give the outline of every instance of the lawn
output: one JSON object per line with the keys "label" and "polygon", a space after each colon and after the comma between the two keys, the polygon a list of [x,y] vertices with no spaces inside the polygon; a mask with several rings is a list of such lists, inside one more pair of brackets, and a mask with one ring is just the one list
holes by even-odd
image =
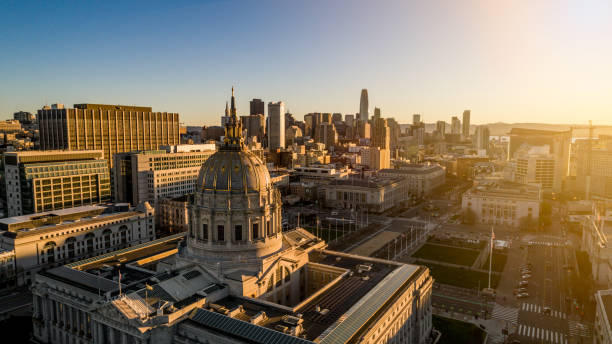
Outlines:
{"label": "lawn", "polygon": [[464,343],[475,343],[473,344],[483,343],[486,336],[485,332],[476,326],[472,324],[448,318],[433,315],[432,320],[434,328],[441,332],[441,336],[439,344]]}
{"label": "lawn", "polygon": [[[433,277],[434,277],[436,283],[446,284],[469,289],[486,288],[488,285],[488,274],[483,272],[473,271],[466,268],[456,268],[433,264],[422,264],[429,268]],[[496,288],[499,282],[500,276],[492,273],[491,280],[491,284],[492,288]]]}
{"label": "lawn", "polygon": [[[506,254],[496,253],[494,251],[493,255],[493,259],[492,270],[496,272],[503,272],[503,270],[506,264],[508,256]],[[485,270],[489,270],[489,259],[487,256],[487,260],[481,268]]]}
{"label": "lawn", "polygon": [[466,249],[455,247],[451,247],[426,243],[413,255],[413,257],[443,262],[468,266],[472,265],[479,254],[477,250]]}

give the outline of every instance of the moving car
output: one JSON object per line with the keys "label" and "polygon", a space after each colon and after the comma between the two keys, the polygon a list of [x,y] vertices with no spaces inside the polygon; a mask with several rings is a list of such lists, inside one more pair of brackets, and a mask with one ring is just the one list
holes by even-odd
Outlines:
{"label": "moving car", "polygon": [[515,297],[520,298],[525,298],[529,296],[529,294],[527,293],[520,293]]}

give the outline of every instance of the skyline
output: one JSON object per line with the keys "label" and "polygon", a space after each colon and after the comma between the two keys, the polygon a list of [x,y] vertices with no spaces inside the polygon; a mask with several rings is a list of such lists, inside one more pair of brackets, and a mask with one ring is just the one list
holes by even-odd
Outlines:
{"label": "skyline", "polygon": [[[368,89],[370,109],[381,107],[383,117],[394,117],[401,123],[409,123],[413,113],[420,113],[427,123],[443,120],[450,124],[451,116],[460,116],[464,109],[471,109],[473,124],[501,122],[530,122],[564,124],[612,124],[612,87],[607,82],[612,76],[611,23],[606,20],[612,12],[610,4],[604,1],[531,3],[523,1],[503,5],[474,1],[450,4],[442,2],[421,3],[311,2],[304,4],[211,1],[203,4],[184,1],[170,6],[162,2],[104,3],[35,4],[18,2],[0,5],[0,29],[6,33],[0,40],[7,51],[0,58],[0,118],[10,118],[15,110],[34,111],[50,103],[98,103],[152,106],[155,111],[179,112],[182,123],[218,125],[227,99],[227,89],[235,84],[239,115],[248,113],[248,102],[254,97],[269,102],[283,101],[297,119],[310,112],[359,113],[359,91]],[[91,13],[105,13],[98,18]]]}

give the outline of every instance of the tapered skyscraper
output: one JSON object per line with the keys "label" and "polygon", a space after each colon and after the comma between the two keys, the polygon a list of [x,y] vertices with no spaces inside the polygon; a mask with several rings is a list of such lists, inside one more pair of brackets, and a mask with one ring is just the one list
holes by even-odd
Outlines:
{"label": "tapered skyscraper", "polygon": [[360,111],[359,113],[360,117],[359,119],[363,121],[367,121],[369,119],[368,106],[369,108],[368,98],[368,94],[367,89],[362,89],[361,93],[360,102]]}

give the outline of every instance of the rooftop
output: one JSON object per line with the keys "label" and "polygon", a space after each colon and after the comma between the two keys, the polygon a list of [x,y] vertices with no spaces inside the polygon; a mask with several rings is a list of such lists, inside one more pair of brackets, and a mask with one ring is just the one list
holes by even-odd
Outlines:
{"label": "rooftop", "polygon": [[469,196],[475,196],[479,195],[488,196],[511,197],[532,200],[542,200],[541,189],[537,186],[517,183],[496,179],[491,180],[484,180],[467,191],[464,195]]}
{"label": "rooftop", "polygon": [[337,185],[361,187],[372,188],[382,188],[397,182],[400,182],[404,177],[390,178],[379,178],[375,177],[371,178],[350,177],[347,179],[337,179],[329,183],[329,185]]}
{"label": "rooftop", "polygon": [[398,169],[381,169],[378,173],[390,173],[407,175],[420,174],[426,174],[441,170],[443,168],[438,165],[429,165],[411,164],[409,165],[403,165]]}
{"label": "rooftop", "polygon": [[75,227],[80,227],[98,222],[127,218],[141,214],[141,212],[134,209],[127,211],[117,211],[114,206],[88,205],[33,214],[0,219],[0,231],[6,231],[2,235],[16,237],[22,237],[34,235],[40,235],[47,232],[53,232]]}

